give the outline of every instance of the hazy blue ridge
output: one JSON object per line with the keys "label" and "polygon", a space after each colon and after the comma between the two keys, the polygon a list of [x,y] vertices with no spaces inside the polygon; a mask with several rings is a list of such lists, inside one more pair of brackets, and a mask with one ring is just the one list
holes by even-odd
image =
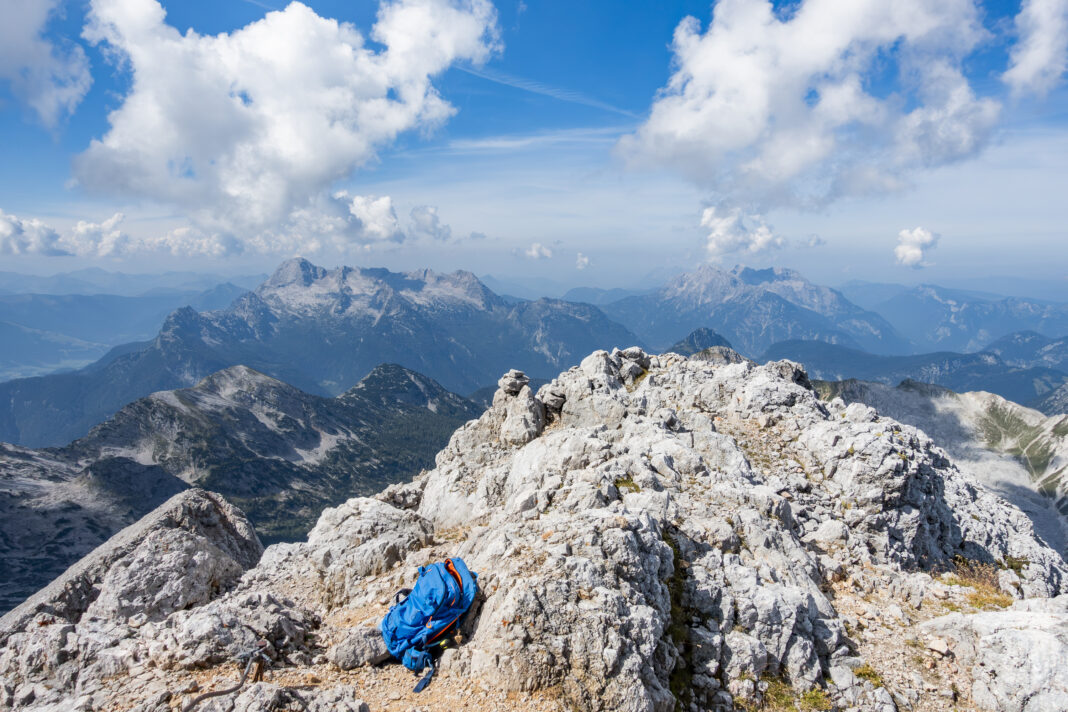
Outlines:
{"label": "hazy blue ridge", "polygon": [[794,271],[782,269],[755,270],[741,267],[728,271],[706,265],[693,272],[680,275],[663,288],[648,294],[628,297],[603,306],[605,312],[632,330],[657,350],[664,350],[700,326],[710,328],[722,335],[742,353],[753,354],[760,353],[776,342],[793,339],[816,340],[882,353],[907,353],[912,346],[882,316],[858,307],[835,290],[813,284]]}
{"label": "hazy blue ridge", "polygon": [[987,353],[964,354],[951,352],[941,352],[904,356],[880,356],[836,345],[813,341],[786,341],[774,345],[760,356],[761,361],[787,359],[802,363],[812,378],[829,381],[856,379],[895,386],[906,379],[943,386],[956,392],[987,391],[1023,405],[1032,404],[1068,381],[1068,373],[1050,368],[1022,368],[1009,365],[995,354]]}
{"label": "hazy blue ridge", "polygon": [[145,296],[20,294],[0,296],[0,322],[6,325],[0,339],[0,381],[80,368],[104,356],[112,347],[133,341],[151,339],[170,312],[185,305],[201,311],[224,308],[247,290],[231,284],[221,284],[203,292],[170,292]]}

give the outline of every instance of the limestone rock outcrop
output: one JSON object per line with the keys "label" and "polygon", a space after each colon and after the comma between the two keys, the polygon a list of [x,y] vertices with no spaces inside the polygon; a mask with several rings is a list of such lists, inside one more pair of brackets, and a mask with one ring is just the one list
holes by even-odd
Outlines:
{"label": "limestone rock outcrop", "polygon": [[[72,701],[70,710],[139,703],[165,693],[187,701],[198,670],[236,676],[230,661],[259,644],[279,676],[229,698],[230,709],[284,709],[296,688],[309,706],[341,693],[349,706],[365,701],[373,710],[402,702],[438,710],[487,708],[659,711],[749,709],[785,695],[825,710],[935,709],[909,690],[888,687],[874,674],[861,644],[866,626],[845,604],[879,592],[900,601],[878,614],[902,630],[966,590],[944,576],[966,561],[1000,571],[993,596],[1009,609],[929,623],[958,648],[961,669],[1022,656],[1045,670],[1025,649],[1044,630],[1061,642],[1060,622],[1016,636],[1001,652],[963,653],[1016,624],[986,623],[982,616],[1020,616],[1031,610],[1061,617],[1068,571],[1062,556],[1037,538],[1026,515],[958,471],[946,453],[919,430],[887,419],[865,405],[820,401],[802,368],[788,361],[761,366],[723,354],[711,361],[632,350],[594,353],[534,393],[522,372],[506,373],[488,411],[456,431],[432,470],[370,498],[356,498],[325,512],[305,543],[274,545],[233,586],[194,600],[170,594],[98,596],[94,623],[20,619],[0,661],[0,706],[43,710],[57,698]],[[412,584],[417,566],[459,555],[479,576],[481,595],[460,629],[462,644],[445,652],[427,698],[412,697],[410,678],[380,667],[373,629],[398,589]],[[65,677],[24,668],[23,660],[71,655],[88,633],[114,641],[91,667]],[[976,671],[970,698],[987,709],[1034,679],[985,683]],[[116,562],[100,579],[131,580]],[[1044,705],[1068,703],[1068,694],[1055,687]],[[143,618],[128,615],[132,605],[144,605]],[[151,536],[133,546],[155,551]],[[296,681],[317,679],[308,692]],[[156,581],[148,570],[137,580]]]}

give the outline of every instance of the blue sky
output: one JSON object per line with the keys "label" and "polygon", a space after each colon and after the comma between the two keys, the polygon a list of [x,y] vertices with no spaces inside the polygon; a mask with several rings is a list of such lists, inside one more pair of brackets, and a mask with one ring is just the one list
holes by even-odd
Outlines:
{"label": "blue sky", "polygon": [[0,133],[0,269],[51,273],[89,264],[130,271],[187,268],[247,272],[299,253],[319,263],[471,269],[479,273],[605,286],[653,282],[704,261],[795,267],[815,279],[961,283],[990,274],[1058,281],[1068,277],[1064,165],[1068,165],[1068,93],[1064,82],[1067,0],[996,3],[901,1],[896,14],[874,2],[767,4],[758,0],[642,3],[439,0],[279,3],[243,0],[163,2],[164,20],[154,0],[53,1],[48,16],[32,17],[16,2],[0,2]]}

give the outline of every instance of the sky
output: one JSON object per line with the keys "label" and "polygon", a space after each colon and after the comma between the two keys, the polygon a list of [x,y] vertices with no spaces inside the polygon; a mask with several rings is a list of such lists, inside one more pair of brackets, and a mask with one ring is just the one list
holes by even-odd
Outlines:
{"label": "sky", "polygon": [[1068,0],[1010,2],[837,0],[621,3],[464,0],[362,0],[278,4],[269,0],[0,0],[0,270],[51,273],[89,266],[132,272],[184,269],[237,273],[263,271],[296,254],[320,264],[468,270],[546,286],[647,286],[701,264],[792,267],[820,283],[867,281],[982,285],[994,277],[1068,285],[1068,85]]}

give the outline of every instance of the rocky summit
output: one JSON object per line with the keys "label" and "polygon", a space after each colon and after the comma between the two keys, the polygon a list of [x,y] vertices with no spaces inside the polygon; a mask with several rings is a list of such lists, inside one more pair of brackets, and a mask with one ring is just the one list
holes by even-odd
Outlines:
{"label": "rocky summit", "polygon": [[[953,708],[1036,712],[1068,709],[1068,688],[1060,662],[1068,646],[1068,565],[1037,537],[1028,516],[956,468],[950,456],[920,430],[881,416],[865,404],[820,400],[799,365],[785,361],[759,366],[740,358],[688,359],[671,353],[655,357],[633,348],[594,354],[534,392],[523,372],[505,373],[488,411],[456,431],[430,471],[369,498],[355,498],[325,512],[305,542],[271,545],[256,564],[257,545],[245,518],[215,495],[188,490],[115,537],[0,622],[0,707],[31,710],[134,710],[146,712],[186,709],[201,694],[233,687],[245,665],[240,655],[259,646],[271,660],[263,680],[199,703],[198,711],[467,709],[576,710],[937,710]],[[479,576],[481,594],[426,692],[413,694],[414,675],[384,658],[376,626],[398,589],[412,585],[418,565],[459,554]]]}

